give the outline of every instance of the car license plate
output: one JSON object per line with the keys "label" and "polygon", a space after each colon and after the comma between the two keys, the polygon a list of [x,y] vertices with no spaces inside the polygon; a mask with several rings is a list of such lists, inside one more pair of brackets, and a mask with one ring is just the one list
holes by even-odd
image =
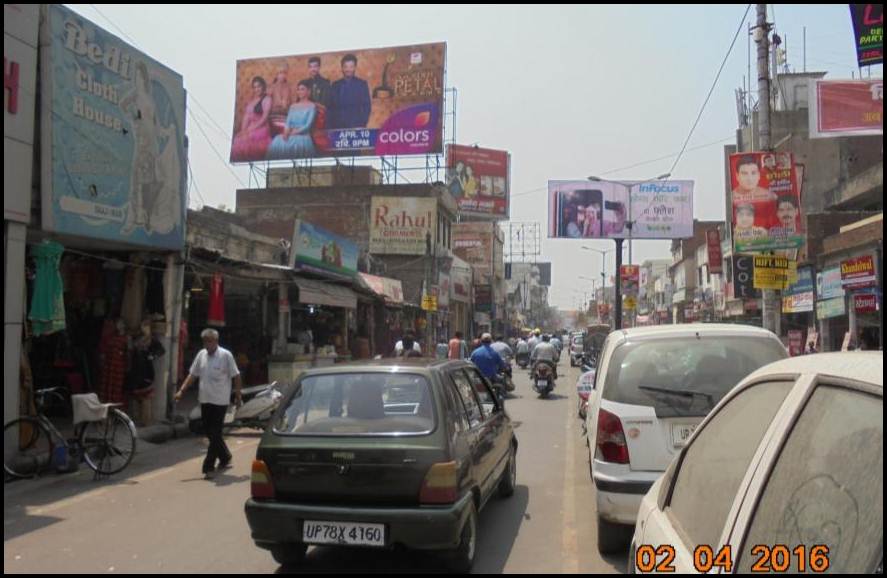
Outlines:
{"label": "car license plate", "polygon": [[673,424],[673,442],[675,447],[683,447],[696,429],[697,425],[679,424]]}
{"label": "car license plate", "polygon": [[537,386],[546,386],[548,385],[548,381],[546,380],[537,380]]}
{"label": "car license plate", "polygon": [[311,521],[304,521],[303,526],[303,542],[309,544],[325,544],[359,546],[385,547],[385,526],[381,524]]}

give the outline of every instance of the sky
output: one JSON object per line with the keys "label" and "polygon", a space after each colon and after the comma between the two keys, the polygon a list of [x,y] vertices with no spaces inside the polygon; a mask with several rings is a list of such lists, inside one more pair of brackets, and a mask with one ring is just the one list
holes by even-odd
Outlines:
{"label": "sky", "polygon": [[[217,5],[66,5],[183,76],[188,93],[190,160],[189,206],[235,206],[235,189],[263,185],[263,179],[244,166],[228,164],[233,121],[236,61],[240,59],[447,41],[447,86],[457,88],[456,142],[509,150],[512,156],[511,221],[541,223],[543,236],[547,235],[547,180],[599,178],[645,180],[670,171],[697,117],[746,11],[746,5],[445,6]],[[755,18],[753,6],[689,144],[672,172],[672,178],[695,180],[695,218],[724,220],[723,146],[734,143],[737,121],[735,89],[742,87],[749,70],[748,26]],[[800,73],[804,68],[803,35],[806,26],[806,71],[825,71],[832,80],[858,74],[848,5],[772,5],[768,16],[785,42],[789,68]],[[600,278],[601,256],[579,247],[612,248],[613,241],[545,240],[538,260],[554,263],[550,303],[563,309],[575,309],[591,284],[580,277]],[[634,241],[633,262],[669,257],[669,241]],[[607,257],[608,276],[615,270],[612,250]],[[883,77],[881,65],[863,73]]]}

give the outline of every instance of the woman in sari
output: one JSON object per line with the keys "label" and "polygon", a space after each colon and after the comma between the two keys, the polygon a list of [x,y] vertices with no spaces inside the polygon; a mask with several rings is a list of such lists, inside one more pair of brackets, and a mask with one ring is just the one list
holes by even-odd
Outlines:
{"label": "woman in sari", "polygon": [[235,162],[240,161],[255,161],[264,159],[271,140],[270,124],[269,120],[272,104],[272,99],[267,93],[266,81],[261,77],[255,76],[252,82],[254,97],[247,105],[244,114],[240,131],[235,136],[232,148],[231,160]]}
{"label": "woman in sari", "polygon": [[302,81],[298,85],[296,92],[297,100],[291,105],[288,113],[284,132],[273,139],[268,150],[268,159],[281,159],[304,158],[316,156],[316,152],[311,133],[317,114],[317,106],[310,98],[310,88],[306,82]]}

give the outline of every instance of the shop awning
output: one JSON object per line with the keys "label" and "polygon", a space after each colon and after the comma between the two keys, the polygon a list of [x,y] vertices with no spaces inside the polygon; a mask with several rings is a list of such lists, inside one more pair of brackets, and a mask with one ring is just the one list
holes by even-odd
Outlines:
{"label": "shop awning", "polygon": [[384,299],[388,304],[399,305],[403,305],[404,303],[402,284],[400,280],[393,279],[376,276],[363,273],[359,273],[359,277],[363,285],[371,291]]}
{"label": "shop awning", "polygon": [[299,302],[305,304],[347,308],[350,309],[356,309],[357,305],[357,296],[351,289],[314,280],[300,278],[294,280],[299,290]]}

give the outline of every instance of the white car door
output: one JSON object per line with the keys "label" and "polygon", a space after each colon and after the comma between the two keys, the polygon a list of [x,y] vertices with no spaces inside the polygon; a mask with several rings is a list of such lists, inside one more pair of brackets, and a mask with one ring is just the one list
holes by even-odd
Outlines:
{"label": "white car door", "polygon": [[[686,447],[645,497],[640,508],[629,564],[641,564],[642,571],[673,571],[691,573],[707,569],[698,567],[700,560],[694,558],[698,548],[709,549],[714,557],[720,552],[720,541],[740,488],[750,480],[749,470],[762,453],[759,446],[770,428],[774,418],[794,385],[795,381],[768,381],[748,386],[727,397],[703,423],[690,439]],[[702,556],[701,563],[715,562]],[[655,563],[651,566],[650,554],[655,554]],[[670,564],[660,567],[669,558]]]}

